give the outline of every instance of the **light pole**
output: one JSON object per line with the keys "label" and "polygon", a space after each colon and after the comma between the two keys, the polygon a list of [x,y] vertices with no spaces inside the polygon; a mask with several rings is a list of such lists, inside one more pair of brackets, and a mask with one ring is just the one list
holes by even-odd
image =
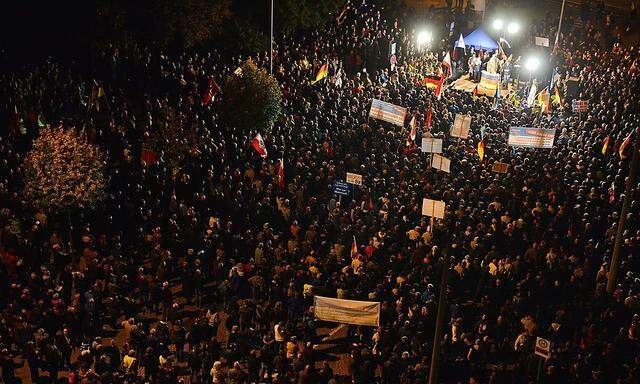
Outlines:
{"label": "light pole", "polygon": [[274,0],[271,0],[270,5],[270,62],[270,73],[272,76],[273,72],[273,26],[274,20],[273,16],[274,10]]}

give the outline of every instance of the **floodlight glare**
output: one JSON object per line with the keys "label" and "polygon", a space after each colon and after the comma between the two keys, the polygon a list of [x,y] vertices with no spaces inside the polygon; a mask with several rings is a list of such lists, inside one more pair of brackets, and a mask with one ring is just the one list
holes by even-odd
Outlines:
{"label": "floodlight glare", "polygon": [[417,41],[419,45],[423,45],[427,43],[431,40],[432,36],[431,35],[428,31],[424,30],[417,35]]}
{"label": "floodlight glare", "polygon": [[520,26],[518,23],[514,22],[510,22],[507,27],[507,32],[510,34],[514,34],[518,32],[520,28]]}
{"label": "floodlight glare", "polygon": [[528,71],[532,72],[536,70],[537,70],[540,65],[540,60],[536,57],[531,57],[525,62],[525,66]]}
{"label": "floodlight glare", "polygon": [[504,26],[504,22],[500,19],[497,19],[493,21],[493,28],[496,30],[502,30]]}

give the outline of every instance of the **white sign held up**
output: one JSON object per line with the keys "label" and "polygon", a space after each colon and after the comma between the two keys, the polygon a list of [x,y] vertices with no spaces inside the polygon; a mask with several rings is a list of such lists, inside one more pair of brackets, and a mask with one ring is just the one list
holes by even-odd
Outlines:
{"label": "white sign held up", "polygon": [[346,175],[346,182],[350,184],[359,185],[359,186],[363,185],[363,179],[362,175],[354,173],[351,173],[347,172]]}
{"label": "white sign held up", "polygon": [[451,160],[439,154],[434,153],[432,157],[431,166],[431,167],[445,172],[450,173],[450,168]]}
{"label": "white sign held up", "polygon": [[429,153],[442,153],[442,149],[443,141],[442,139],[434,138],[424,138],[423,136],[422,140],[421,147],[422,152]]}
{"label": "white sign held up", "polygon": [[437,218],[444,219],[445,205],[444,201],[435,200],[423,198],[423,202],[422,211],[422,215]]}
{"label": "white sign held up", "polygon": [[471,120],[471,116],[467,115],[457,114],[455,118],[454,123],[450,131],[450,136],[455,137],[463,138],[464,139],[468,138],[470,129]]}

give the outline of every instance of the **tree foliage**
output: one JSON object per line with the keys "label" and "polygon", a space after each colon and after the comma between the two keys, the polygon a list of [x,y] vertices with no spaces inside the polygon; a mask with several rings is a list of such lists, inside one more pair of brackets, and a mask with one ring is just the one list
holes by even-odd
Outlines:
{"label": "tree foliage", "polygon": [[280,116],[282,95],[280,87],[275,78],[267,73],[265,69],[258,69],[250,59],[240,67],[242,71],[228,77],[223,88],[223,99],[222,116],[225,122],[231,126],[245,130],[254,130],[262,132],[269,132]]}
{"label": "tree foliage", "polygon": [[67,212],[75,208],[90,206],[104,199],[107,182],[105,175],[105,161],[98,147],[88,142],[85,135],[77,133],[74,129],[54,128],[46,127],[41,130],[39,136],[34,142],[32,148],[25,158],[24,169],[25,182],[24,191],[26,197],[32,205],[40,209],[57,212]]}

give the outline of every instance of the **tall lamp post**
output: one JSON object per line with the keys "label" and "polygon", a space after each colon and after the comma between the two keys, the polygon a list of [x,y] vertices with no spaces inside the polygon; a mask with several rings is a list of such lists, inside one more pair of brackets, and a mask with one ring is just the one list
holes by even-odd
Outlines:
{"label": "tall lamp post", "polygon": [[270,68],[270,73],[272,76],[273,72],[273,28],[274,20],[273,16],[274,12],[274,0],[271,0],[270,5],[270,58],[269,62]]}

